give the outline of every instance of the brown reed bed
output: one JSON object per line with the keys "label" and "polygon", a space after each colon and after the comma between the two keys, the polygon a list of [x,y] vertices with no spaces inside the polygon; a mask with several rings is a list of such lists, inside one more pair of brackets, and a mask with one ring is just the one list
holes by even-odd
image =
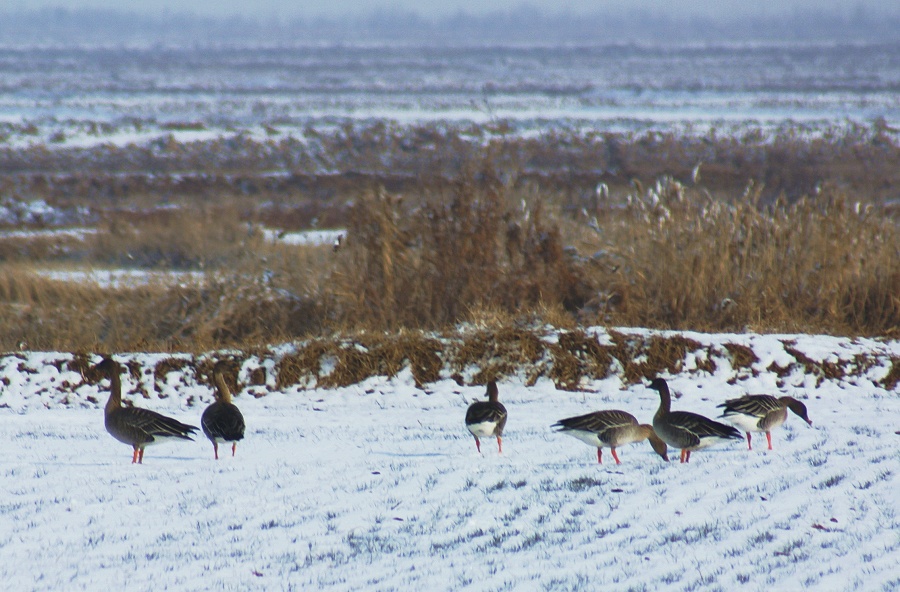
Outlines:
{"label": "brown reed bed", "polygon": [[[9,351],[24,344],[35,349],[200,351],[220,347],[254,347],[279,341],[368,331],[392,334],[406,330],[449,331],[461,325],[485,328],[480,342],[486,353],[512,335],[525,346],[540,322],[570,329],[593,324],[715,331],[783,331],[894,336],[900,326],[900,272],[895,265],[900,249],[897,223],[878,201],[893,181],[888,166],[898,151],[894,144],[869,129],[851,140],[858,157],[850,158],[842,146],[849,139],[716,139],[711,154],[724,154],[760,177],[735,177],[715,156],[696,167],[693,139],[664,137],[544,139],[488,143],[477,148],[450,134],[428,140],[454,158],[430,169],[431,157],[422,159],[423,173],[402,182],[379,184],[374,158],[381,144],[410,138],[384,133],[350,145],[363,146],[371,175],[341,174],[318,186],[313,175],[297,186],[273,184],[254,195],[227,185],[169,186],[163,200],[151,184],[104,195],[85,172],[81,184],[44,185],[46,193],[67,192],[55,205],[87,208],[95,233],[57,247],[52,239],[2,241],[0,272],[0,347]],[[46,267],[125,267],[148,270],[189,270],[202,273],[202,280],[183,282],[158,281],[132,288],[111,288],[50,280],[34,272]],[[348,229],[341,248],[292,246],[264,241],[260,225],[290,230],[324,220]],[[772,153],[794,166],[792,190],[771,196],[772,169],[758,169],[764,143]],[[607,351],[572,341],[566,364],[600,373]],[[250,167],[266,162],[269,147],[241,151],[247,162],[216,155],[225,164]],[[84,155],[39,154],[34,167],[77,163]],[[27,185],[10,185],[17,174],[7,155],[3,199],[15,199]],[[869,169],[883,187],[877,191],[854,190]],[[601,147],[605,150],[598,176],[584,172]],[[662,169],[681,171],[645,181],[639,175]],[[412,352],[425,377],[430,361]],[[571,156],[571,182],[559,171]],[[115,165],[121,149],[109,148],[107,158]],[[191,145],[171,152],[182,156],[200,148]],[[398,361],[385,358],[375,365],[393,367]],[[808,184],[813,189],[799,197],[792,194]],[[488,361],[486,373],[505,371]]]}
{"label": "brown reed bed", "polygon": [[515,186],[529,185],[564,195],[569,206],[579,208],[592,201],[596,184],[605,182],[614,192],[627,191],[635,180],[646,186],[665,174],[690,185],[697,182],[698,164],[703,187],[717,197],[738,195],[751,180],[756,183],[764,204],[784,196],[791,202],[828,183],[866,201],[876,203],[897,199],[896,188],[900,182],[900,133],[878,119],[870,124],[847,124],[813,131],[789,124],[775,130],[750,128],[736,136],[712,130],[702,136],[669,132],[614,133],[599,130],[580,132],[557,130],[534,137],[521,137],[506,131],[503,121],[485,125],[402,125],[379,122],[349,123],[338,130],[306,129],[300,138],[289,136],[258,141],[244,134],[204,141],[180,142],[170,135],[138,145],[119,146],[108,144],[86,148],[0,146],[0,195],[26,199],[40,198],[52,201],[129,202],[144,200],[248,198],[279,203],[287,194],[303,214],[296,222],[328,217],[336,205],[383,186],[390,194],[432,188],[460,176],[469,164],[484,157],[486,150]]}

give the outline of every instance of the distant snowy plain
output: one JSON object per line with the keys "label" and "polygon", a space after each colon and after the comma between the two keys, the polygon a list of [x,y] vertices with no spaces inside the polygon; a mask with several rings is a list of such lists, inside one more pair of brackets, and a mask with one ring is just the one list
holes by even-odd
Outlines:
{"label": "distant snowy plain", "polygon": [[[209,441],[169,443],[148,448],[143,465],[132,465],[130,448],[112,439],[102,427],[107,384],[88,384],[65,364],[70,353],[23,353],[0,356],[0,580],[8,590],[307,590],[317,588],[344,590],[749,590],[886,591],[900,589],[900,396],[880,386],[900,348],[898,342],[823,337],[689,334],[706,345],[726,341],[749,345],[760,360],[750,369],[733,369],[723,357],[712,373],[700,370],[691,356],[669,383],[678,397],[672,407],[715,417],[718,402],[747,393],[791,394],[807,402],[813,427],[792,416],[773,436],[773,452],[759,434],[751,452],[742,441],[694,453],[689,464],[664,463],[646,443],[620,448],[621,465],[597,464],[594,450],[549,428],[556,419],[599,409],[621,408],[649,423],[659,403],[656,393],[639,384],[626,386],[619,376],[583,383],[584,392],[561,392],[546,378],[529,387],[517,376],[500,381],[500,397],[510,411],[502,456],[488,439],[480,456],[462,423],[467,405],[483,396],[483,386],[460,386],[448,377],[418,390],[409,371],[340,389],[274,388],[273,360],[245,360],[241,381],[254,366],[267,368],[269,385],[247,387],[235,398],[249,428],[235,455],[215,461]],[[140,378],[124,377],[125,398],[196,425],[212,393],[187,370],[154,377],[152,370],[167,354],[120,355],[144,368]],[[786,365],[785,341],[811,358],[849,363],[858,353],[876,354],[881,363],[841,379],[826,379],[798,370],[780,377],[766,369]]]}
{"label": "distant snowy plain", "polygon": [[736,45],[654,46],[624,44],[614,39],[596,39],[598,45],[514,47],[497,46],[465,47],[322,46],[269,48],[170,48],[124,49],[120,47],[0,49],[0,146],[21,149],[37,146],[74,149],[144,144],[171,137],[185,143],[220,138],[253,138],[261,142],[292,138],[315,143],[318,133],[384,122],[401,126],[434,125],[463,131],[475,124],[483,142],[494,136],[488,128],[504,121],[500,135],[540,136],[546,133],[642,133],[658,131],[686,134],[743,136],[786,129],[792,134],[816,136],[881,121],[881,133],[889,133],[900,124],[898,44]]}

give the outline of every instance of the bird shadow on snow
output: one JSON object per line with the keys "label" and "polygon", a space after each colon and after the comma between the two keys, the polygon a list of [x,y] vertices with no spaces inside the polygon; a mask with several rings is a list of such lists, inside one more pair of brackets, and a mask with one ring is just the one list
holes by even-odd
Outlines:
{"label": "bird shadow on snow", "polygon": [[398,458],[423,458],[446,457],[457,457],[458,455],[454,453],[452,454],[448,452],[422,452],[412,453],[389,451],[372,450],[368,454]]}
{"label": "bird shadow on snow", "polygon": [[[118,458],[110,459],[103,463],[98,463],[106,466],[123,464],[126,465],[134,464],[139,465],[152,465],[159,461],[170,461],[185,462],[203,460],[203,457],[197,456],[173,455],[161,455],[157,454],[150,457],[145,454],[144,463],[132,463],[128,457],[121,461]],[[211,461],[215,460],[210,456]]]}

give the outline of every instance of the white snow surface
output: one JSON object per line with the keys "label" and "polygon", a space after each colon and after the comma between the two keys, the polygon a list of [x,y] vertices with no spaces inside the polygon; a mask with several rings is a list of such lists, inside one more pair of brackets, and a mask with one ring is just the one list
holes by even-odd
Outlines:
{"label": "white snow surface", "polygon": [[155,283],[183,286],[200,283],[205,279],[205,273],[196,271],[186,271],[131,269],[51,269],[47,270],[35,270],[38,275],[54,281],[95,284],[99,287],[113,289],[137,288]]}
{"label": "white snow surface", "polygon": [[345,229],[325,229],[298,231],[283,231],[275,229],[263,228],[262,230],[264,238],[267,242],[287,245],[300,246],[313,246],[334,245],[346,236],[347,232]]}
{"label": "white snow surface", "polygon": [[[752,590],[883,591],[900,589],[900,434],[900,397],[880,384],[900,352],[899,342],[812,336],[686,334],[703,344],[740,343],[752,347],[760,362],[735,371],[724,357],[717,357],[713,373],[686,366],[668,380],[676,397],[672,408],[718,417],[721,401],[747,393],[789,394],[808,404],[812,428],[793,415],[773,435],[773,452],[757,437],[752,452],[740,441],[696,452],[688,464],[661,461],[646,442],[622,447],[618,467],[607,453],[599,466],[594,449],[549,428],[558,419],[599,409],[625,409],[648,423],[659,404],[656,393],[639,384],[625,384],[620,376],[586,382],[582,392],[561,392],[546,378],[529,387],[519,375],[499,381],[500,399],[509,411],[502,456],[489,438],[478,455],[463,420],[468,404],[485,396],[483,386],[460,386],[448,377],[417,390],[409,371],[340,389],[275,389],[273,359],[247,358],[239,378],[246,383],[252,368],[266,367],[268,385],[246,387],[234,398],[248,425],[236,455],[214,460],[208,439],[148,447],[143,465],[131,465],[131,450],[104,432],[102,411],[108,384],[90,384],[68,366],[72,354],[25,352],[0,356],[0,580],[8,590],[399,590]],[[125,399],[196,425],[213,392],[187,369],[155,377],[153,369],[170,354],[122,354],[117,359],[135,364],[141,372],[123,376]],[[864,372],[836,380],[808,374],[800,367],[781,377],[766,368],[786,362],[785,341],[812,359],[850,363],[860,353],[877,361]]]}

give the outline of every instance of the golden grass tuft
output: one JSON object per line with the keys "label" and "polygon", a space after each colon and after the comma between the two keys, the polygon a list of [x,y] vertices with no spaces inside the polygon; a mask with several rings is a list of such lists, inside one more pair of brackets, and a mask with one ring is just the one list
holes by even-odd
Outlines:
{"label": "golden grass tuft", "polygon": [[339,270],[330,278],[335,287],[337,304],[346,323],[384,328],[399,327],[432,329],[460,322],[471,310],[488,305],[507,311],[557,305],[573,312],[589,298],[591,288],[577,261],[565,253],[559,228],[545,213],[541,200],[522,208],[513,207],[507,187],[487,171],[472,171],[435,193],[413,201],[377,192],[357,204],[351,215],[346,246],[342,248]]}
{"label": "golden grass tuft", "polygon": [[846,372],[842,364],[825,360],[817,362],[795,348],[793,342],[784,342],[784,351],[794,357],[803,368],[805,373],[815,375],[819,384],[825,379],[839,380],[845,377]]}
{"label": "golden grass tuft", "polygon": [[334,369],[329,373],[319,375],[318,387],[329,388],[336,388],[356,384],[381,373],[385,372],[381,357],[377,353],[377,349],[368,348],[357,343],[341,343],[331,352],[335,359]]}
{"label": "golden grass tuft", "polygon": [[891,367],[888,373],[880,382],[881,386],[887,390],[894,390],[900,382],[900,357],[891,357]]}
{"label": "golden grass tuft", "polygon": [[203,357],[195,359],[193,366],[195,380],[200,384],[205,384],[214,390],[215,386],[213,375],[213,371],[216,365],[220,363],[224,366],[223,377],[233,396],[242,390],[242,385],[238,382],[238,377],[242,364],[246,358],[244,355],[230,354],[225,356],[209,357]]}
{"label": "golden grass tuft", "polygon": [[248,384],[251,386],[263,386],[267,384],[267,380],[266,369],[262,367],[257,367],[250,370],[249,375],[249,380]]}
{"label": "golden grass tuft", "polygon": [[277,366],[276,383],[276,389],[283,390],[300,383],[309,378],[318,380],[321,369],[321,361],[324,356],[335,349],[333,343],[329,340],[320,339],[308,342],[298,346],[297,351],[282,357]]}
{"label": "golden grass tuft", "polygon": [[[444,351],[444,346],[440,341],[426,336],[419,332],[403,332],[393,346],[392,358],[395,362],[389,370],[389,376],[395,376],[401,365],[396,360],[407,360],[417,387],[422,388],[425,384],[437,381],[440,377],[440,373],[443,368],[443,362],[442,355]],[[390,345],[384,349],[391,349]]]}
{"label": "golden grass tuft", "polygon": [[610,334],[615,344],[613,351],[615,356],[623,365],[625,380],[630,383],[637,383],[652,379],[663,373],[676,374],[681,372],[686,354],[692,352],[700,350],[702,346],[696,341],[679,335],[667,336],[652,335],[648,341],[636,336],[627,336],[611,330]]}
{"label": "golden grass tuft", "polygon": [[729,343],[725,343],[724,347],[729,353],[731,357],[731,365],[735,370],[748,369],[754,364],[760,361],[755,354],[752,349],[742,344]]}
{"label": "golden grass tuft", "polygon": [[[535,364],[544,357],[545,345],[533,331],[511,327],[503,327],[496,330],[484,329],[464,335],[462,340],[451,351],[450,363],[455,373],[460,373],[473,366],[478,369],[471,379],[474,384],[484,384],[491,380],[497,380],[505,376],[510,376],[523,364]],[[529,381],[536,380],[537,376],[529,377]]]}
{"label": "golden grass tuft", "polygon": [[96,362],[87,354],[81,352],[73,354],[73,358],[68,364],[68,369],[72,371],[77,372],[83,377],[84,381],[90,384],[95,384],[101,380],[102,374],[98,371],[94,369]]}
{"label": "golden grass tuft", "polygon": [[[193,374],[197,375],[197,368],[196,363],[192,360],[182,358],[168,357],[157,362],[153,369],[154,385],[158,393],[164,393],[168,375],[173,372],[179,373],[183,373],[186,368],[191,369]],[[132,375],[137,381],[140,377],[140,367],[135,363],[132,369]]]}
{"label": "golden grass tuft", "polygon": [[553,364],[549,376],[559,389],[572,391],[580,389],[580,385],[583,378],[601,379],[606,377],[610,374],[613,358],[613,347],[601,345],[595,336],[588,334],[581,330],[574,330],[560,333],[558,342],[549,347],[553,360]]}
{"label": "golden grass tuft", "polygon": [[[299,345],[297,352],[283,357],[278,366],[277,388],[285,388],[314,380],[317,386],[328,388],[355,384],[373,376],[395,377],[407,364],[418,387],[438,380],[444,364],[442,357],[443,345],[436,339],[417,332],[402,332],[394,335],[371,333],[362,333],[349,337],[326,340],[315,340]],[[334,364],[330,372],[323,372],[323,361],[328,360]]]}

